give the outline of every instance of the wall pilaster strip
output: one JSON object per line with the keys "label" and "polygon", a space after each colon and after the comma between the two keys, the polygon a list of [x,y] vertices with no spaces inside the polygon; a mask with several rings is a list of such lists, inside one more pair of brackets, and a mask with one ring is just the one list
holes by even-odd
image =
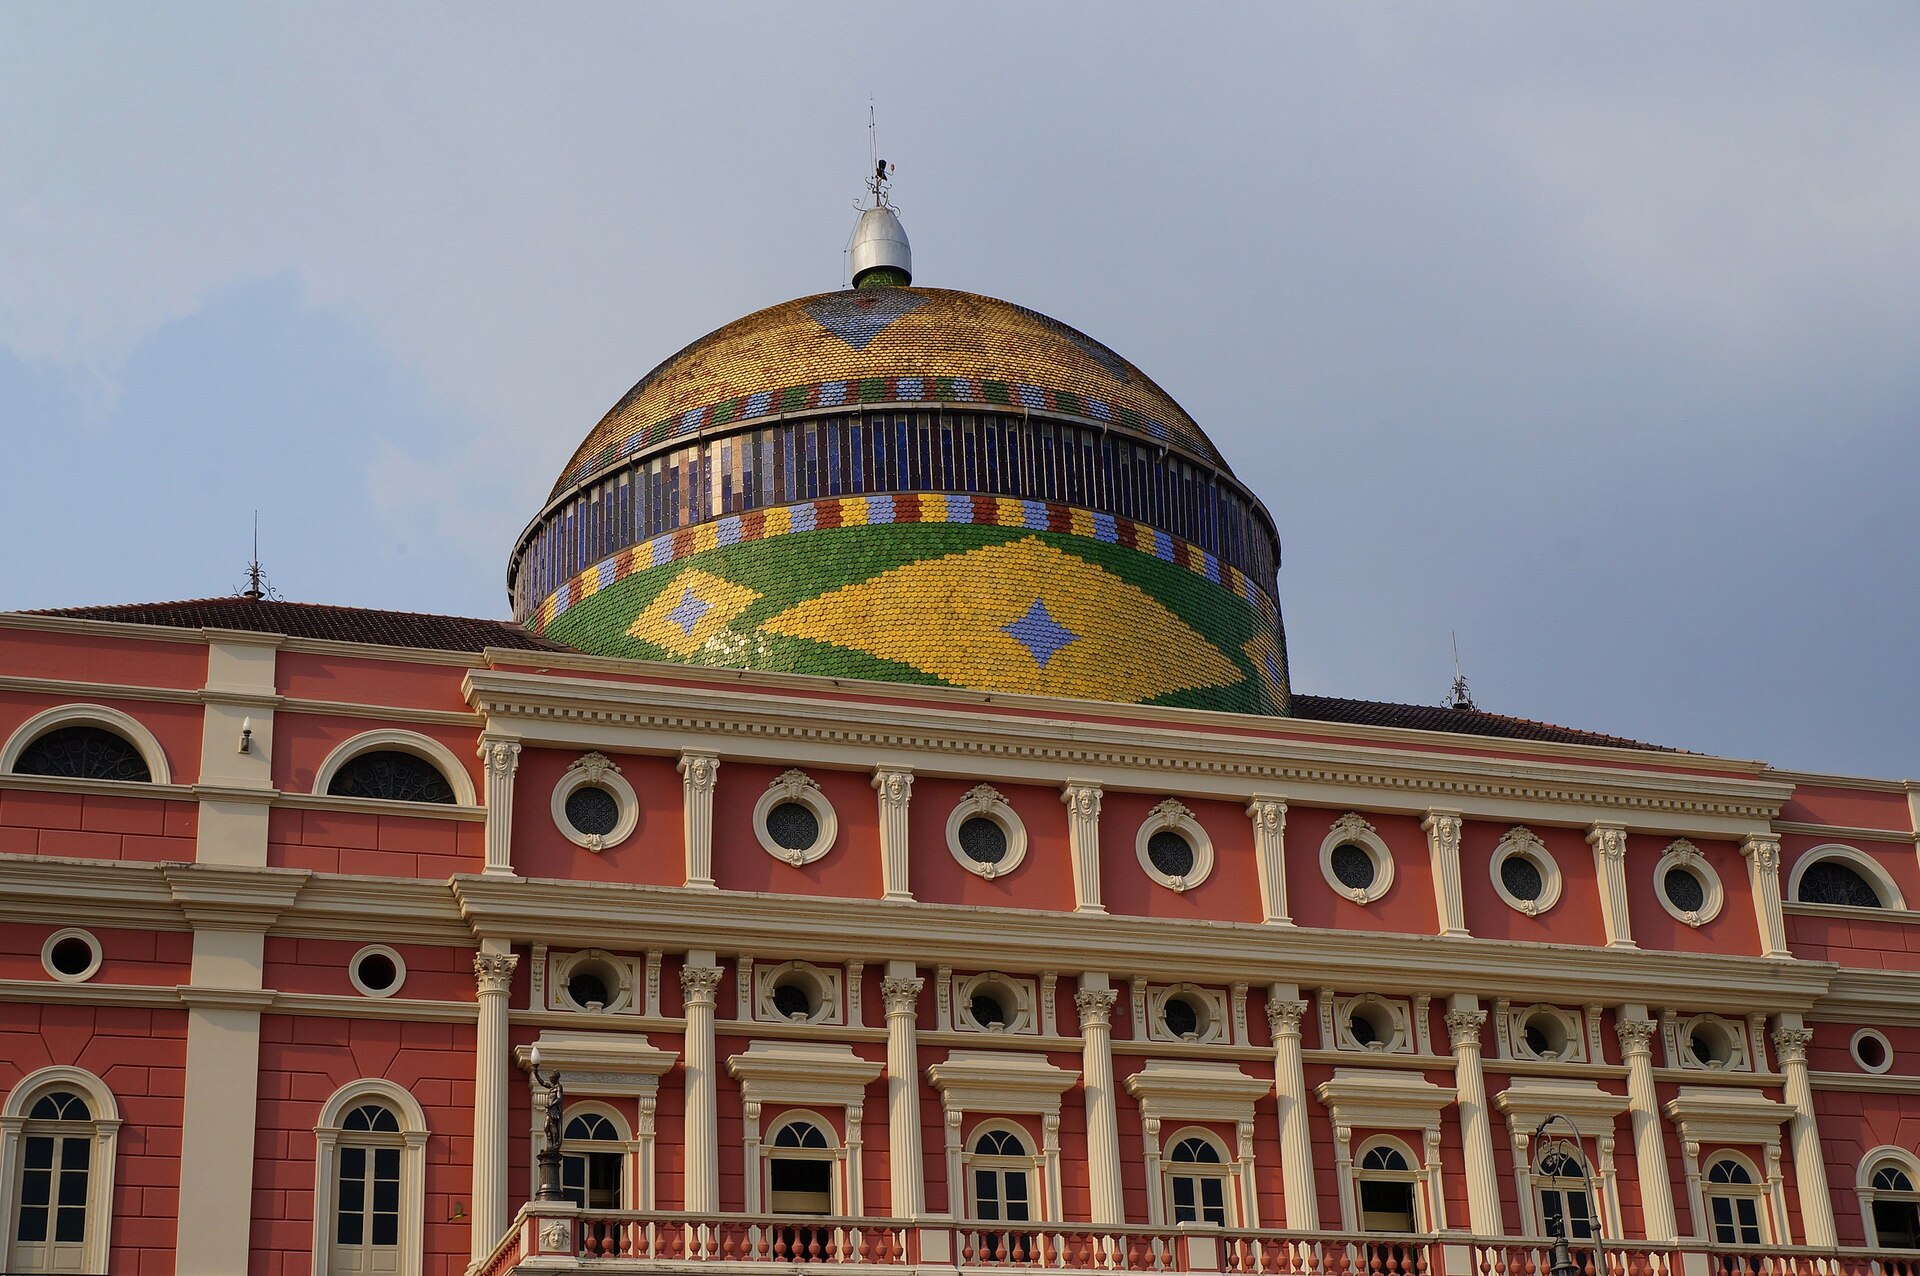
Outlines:
{"label": "wall pilaster strip", "polygon": [[1447,936],[1465,936],[1470,933],[1465,925],[1459,854],[1462,819],[1458,812],[1435,809],[1427,813],[1420,826],[1427,835],[1435,896],[1438,933]]}
{"label": "wall pilaster strip", "polygon": [[685,1003],[685,1200],[682,1207],[689,1212],[708,1214],[719,1211],[718,1163],[717,1065],[714,1026],[716,992],[724,972],[717,964],[689,964],[682,967],[680,977]]}
{"label": "wall pilaster strip", "polygon": [[515,781],[522,745],[516,741],[483,737],[479,748],[484,774],[484,798],[487,810],[485,833],[485,872],[495,874],[512,874],[511,838]]}
{"label": "wall pilaster strip", "polygon": [[677,768],[683,779],[683,813],[685,868],[685,886],[698,889],[717,889],[712,872],[712,816],[714,792],[720,761],[715,754],[688,751],[680,756]]}
{"label": "wall pilaster strip", "polygon": [[1461,1133],[1470,1227],[1478,1236],[1493,1237],[1505,1234],[1494,1165],[1491,1126],[1482,1068],[1481,1033],[1488,1015],[1471,996],[1456,996],[1445,1020],[1455,1060],[1456,1107]]}
{"label": "wall pilaster strip", "polygon": [[1788,1124],[1805,1245],[1828,1248],[1837,1244],[1832,1201],[1811,1094],[1806,1050],[1814,1033],[1798,1023],[1798,1016],[1782,1016],[1772,1035],[1784,1078],[1783,1099],[1794,1112]]}
{"label": "wall pilaster strip", "polygon": [[1642,1210],[1644,1237],[1649,1243],[1664,1244],[1678,1239],[1661,1118],[1652,1075],[1651,1043],[1658,1025],[1645,1017],[1627,1017],[1623,1013],[1616,1027],[1628,1073],[1628,1100]]}
{"label": "wall pilaster strip", "polygon": [[1120,1225],[1126,1223],[1111,1052],[1111,1013],[1117,997],[1116,991],[1103,986],[1105,979],[1083,976],[1075,1001],[1083,1043],[1082,1079],[1086,1113],[1091,1222],[1096,1225]]}
{"label": "wall pilaster strip", "polygon": [[472,958],[477,990],[476,1075],[471,1201],[471,1257],[476,1261],[485,1257],[499,1241],[507,1228],[508,1108],[508,1003],[511,981],[520,957],[508,951],[482,951]]}
{"label": "wall pilaster strip", "polygon": [[1082,781],[1070,781],[1063,787],[1062,798],[1069,810],[1069,839],[1075,889],[1076,912],[1105,912],[1101,897],[1099,852],[1099,819],[1102,791],[1099,786]]}
{"label": "wall pilaster strip", "polygon": [[[895,1218],[914,1219],[924,1213],[924,1175],[921,1138],[919,1078],[917,1063],[917,1005],[925,980],[913,974],[910,963],[890,963],[888,974],[880,986],[887,1026],[887,1085],[891,1210]],[[963,1191],[965,1187],[949,1184],[949,1192]]]}
{"label": "wall pilaster strip", "polygon": [[1284,838],[1287,807],[1285,801],[1276,797],[1256,795],[1245,809],[1253,825],[1263,920],[1269,924],[1293,925],[1289,914],[1285,874]]}
{"label": "wall pilaster strip", "polygon": [[883,882],[883,899],[911,902],[909,844],[909,804],[914,775],[909,769],[880,768],[871,780],[878,794]]}
{"label": "wall pilaster strip", "polygon": [[1290,991],[1277,985],[1270,989],[1267,1012],[1273,1042],[1285,1226],[1291,1230],[1313,1231],[1319,1228],[1312,1147],[1302,1055],[1301,1026],[1308,1003],[1288,995]]}
{"label": "wall pilaster strip", "polygon": [[1603,924],[1608,947],[1636,947],[1632,938],[1626,881],[1626,833],[1623,825],[1595,824],[1586,838],[1593,849],[1598,879]]}
{"label": "wall pilaster strip", "polygon": [[1779,841],[1770,834],[1755,834],[1743,840],[1741,851],[1748,867],[1751,891],[1763,956],[1777,958],[1792,957],[1785,938],[1780,876],[1781,850]]}

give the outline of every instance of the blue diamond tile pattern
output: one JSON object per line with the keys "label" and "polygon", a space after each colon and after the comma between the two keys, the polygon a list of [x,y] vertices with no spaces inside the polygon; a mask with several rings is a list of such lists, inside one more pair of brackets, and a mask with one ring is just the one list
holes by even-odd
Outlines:
{"label": "blue diamond tile pattern", "polygon": [[692,630],[713,606],[711,602],[698,598],[691,588],[687,588],[681,599],[667,614],[667,619],[687,634],[691,635]]}
{"label": "blue diamond tile pattern", "polygon": [[862,351],[893,321],[925,304],[925,298],[904,289],[888,288],[827,295],[806,304],[805,311],[812,319],[855,351]]}
{"label": "blue diamond tile pattern", "polygon": [[1052,657],[1079,637],[1052,616],[1041,599],[1036,597],[1025,614],[1001,628],[1024,647],[1040,667],[1044,668]]}

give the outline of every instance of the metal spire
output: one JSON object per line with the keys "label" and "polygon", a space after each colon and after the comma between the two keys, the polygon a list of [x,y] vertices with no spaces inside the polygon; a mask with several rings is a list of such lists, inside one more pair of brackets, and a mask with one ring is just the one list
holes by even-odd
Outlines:
{"label": "metal spire", "polygon": [[1455,709],[1472,710],[1476,708],[1470,693],[1467,681],[1461,669],[1458,651],[1457,630],[1452,635],[1454,671],[1448,706]]}

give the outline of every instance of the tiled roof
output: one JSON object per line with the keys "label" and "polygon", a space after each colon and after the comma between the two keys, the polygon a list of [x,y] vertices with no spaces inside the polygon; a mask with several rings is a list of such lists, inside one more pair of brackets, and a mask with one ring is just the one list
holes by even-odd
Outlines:
{"label": "tiled roof", "polygon": [[563,644],[532,635],[515,623],[502,621],[230,596],[191,600],[35,610],[21,614],[193,629],[218,628],[279,634],[296,637],[409,648],[476,653],[488,647],[549,651],[572,650]]}
{"label": "tiled roof", "polygon": [[1418,705],[1296,694],[1292,698],[1292,717],[1301,720],[1333,722],[1546,742],[1674,752],[1669,746],[1653,745],[1623,737],[1565,727],[1478,710],[1434,705]]}
{"label": "tiled roof", "polygon": [[598,423],[566,466],[553,494],[622,459],[664,447],[680,446],[706,432],[748,419],[832,406],[905,401],[993,404],[1076,415],[1180,448],[1224,469],[1226,464],[1189,415],[1143,372],[1107,347],[1066,324],[1012,303],[965,292],[905,287],[847,291],[797,299],[742,317],[686,347],[651,371]]}

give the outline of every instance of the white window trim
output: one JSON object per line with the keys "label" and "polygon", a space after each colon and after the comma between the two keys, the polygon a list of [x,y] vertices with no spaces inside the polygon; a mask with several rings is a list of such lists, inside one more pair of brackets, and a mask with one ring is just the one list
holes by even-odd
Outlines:
{"label": "white window trim", "polygon": [[[1889,911],[1904,911],[1907,907],[1901,892],[1884,867],[1871,857],[1849,845],[1830,843],[1811,848],[1797,859],[1788,879],[1786,894],[1787,901],[1798,906],[1840,910],[1858,914],[1880,914]],[[1803,877],[1808,869],[1821,861],[1837,861],[1856,871],[1870,883],[1881,899],[1881,907],[1871,909],[1801,900],[1799,896]]]}
{"label": "white window trim", "polygon": [[[42,945],[41,956],[42,964],[48,975],[57,981],[74,984],[87,982],[97,974],[103,962],[103,949],[97,937],[87,930],[76,928],[65,928],[51,933]],[[52,959],[54,948],[65,939],[79,939],[86,943],[91,953],[90,963],[83,971],[72,974],[62,972],[55,967]]]}
{"label": "white window trim", "polygon": [[[156,737],[139,721],[122,711],[98,704],[79,703],[50,708],[26,720],[7,739],[0,751],[0,774],[13,774],[20,756],[35,740],[53,730],[71,726],[96,726],[121,736],[140,753],[150,773],[150,784],[172,784],[168,760]],[[133,787],[142,782],[112,781],[90,781]]]}
{"label": "white window trim", "polygon": [[[1753,1199],[1756,1203],[1755,1214],[1761,1231],[1760,1245],[1773,1245],[1778,1231],[1774,1211],[1776,1203],[1770,1190],[1772,1179],[1743,1152],[1723,1147],[1701,1158],[1697,1170],[1702,1212],[1700,1227],[1702,1239],[1713,1242],[1710,1202],[1716,1197]],[[1729,1160],[1739,1164],[1749,1174],[1750,1182],[1746,1184],[1713,1183],[1709,1176],[1714,1165]]]}
{"label": "white window trim", "polygon": [[[1039,1152],[1032,1150],[1035,1142],[1033,1135],[1019,1123],[1003,1117],[980,1120],[964,1137],[958,1157],[965,1219],[976,1222],[991,1222],[1017,1231],[1022,1224],[1005,1220],[983,1220],[979,1218],[973,1172],[975,1168],[1024,1170],[1028,1176],[1028,1207],[1030,1217],[1026,1225],[1036,1225],[1051,1221],[1048,1210],[1049,1198],[1046,1181],[1047,1161]],[[975,1145],[983,1135],[996,1131],[1011,1133],[1029,1152],[1022,1156],[974,1152]]]}
{"label": "white window trim", "polygon": [[[1511,1008],[1508,1013],[1509,1023],[1510,1057],[1521,1060],[1555,1063],[1586,1063],[1586,1038],[1582,1014],[1549,1004],[1541,1003],[1523,1007]],[[1558,1020],[1566,1036],[1566,1051],[1549,1057],[1537,1054],[1528,1047],[1525,1038],[1525,1027],[1536,1015],[1549,1015]]]}
{"label": "white window trim", "polygon": [[776,987],[789,975],[796,975],[810,980],[815,985],[814,1010],[803,1022],[807,1024],[841,1025],[844,1021],[841,1005],[842,971],[796,960],[769,967],[756,966],[753,971],[755,990],[753,1016],[757,1021],[771,1023],[792,1023],[797,1021],[778,1013],[773,998]]}
{"label": "white window trim", "polygon": [[[1170,1225],[1174,1215],[1173,1180],[1177,1176],[1220,1179],[1223,1184],[1222,1193],[1226,1216],[1225,1228],[1238,1228],[1248,1225],[1242,1219],[1242,1164],[1223,1140],[1211,1130],[1201,1126],[1182,1126],[1158,1141],[1156,1160],[1160,1171],[1158,1187],[1163,1225]],[[1216,1163],[1176,1163],[1171,1158],[1172,1150],[1188,1139],[1200,1139],[1214,1149],[1221,1159]],[[1184,1226],[1210,1226],[1201,1222]]]}
{"label": "white window trim", "polygon": [[[1508,906],[1530,917],[1537,916],[1553,908],[1561,896],[1563,882],[1557,861],[1538,836],[1525,827],[1516,826],[1501,837],[1489,862],[1492,885],[1499,896]],[[1534,865],[1542,880],[1542,893],[1536,900],[1524,900],[1512,894],[1505,883],[1501,870],[1505,861],[1517,855]]]}
{"label": "white window trim", "polygon": [[[988,785],[981,784],[967,792],[949,815],[945,831],[948,849],[958,863],[969,872],[989,880],[1012,873],[1023,862],[1028,850],[1028,836],[1023,822],[999,791]],[[982,864],[968,856],[960,843],[959,830],[963,824],[976,817],[989,819],[998,825],[1006,836],[1007,848],[1005,857],[996,864]]]}
{"label": "white window trim", "polygon": [[[1549,1138],[1543,1145],[1532,1150],[1532,1163],[1528,1170],[1535,1232],[1544,1239],[1547,1235],[1544,1192],[1555,1191],[1565,1194],[1575,1191],[1587,1196],[1588,1226],[1597,1232],[1602,1226],[1601,1201],[1596,1199],[1600,1190],[1601,1176],[1594,1172],[1583,1150],[1567,1147]],[[1584,1177],[1577,1175],[1571,1177],[1551,1176],[1545,1173],[1543,1166],[1547,1155],[1566,1155],[1588,1171]]]}
{"label": "white window trim", "polygon": [[0,1256],[11,1262],[18,1207],[17,1197],[23,1141],[30,1108],[46,1091],[62,1089],[77,1092],[85,1098],[93,1114],[94,1143],[88,1183],[87,1228],[83,1260],[84,1273],[106,1273],[111,1249],[112,1204],[116,1164],[117,1136],[121,1121],[116,1100],[102,1080],[87,1071],[69,1066],[51,1066],[29,1073],[13,1085],[0,1108],[0,1227]]}
{"label": "white window trim", "polygon": [[[558,831],[571,842],[595,853],[623,843],[633,834],[639,819],[639,805],[636,792],[620,773],[620,768],[603,754],[591,752],[573,761],[553,789],[550,804],[550,815]],[[571,823],[566,810],[567,801],[574,792],[586,786],[604,789],[615,798],[619,812],[615,827],[607,835],[583,833]]]}
{"label": "white window trim", "polygon": [[1186,1038],[1173,1033],[1164,1022],[1166,1001],[1177,997],[1194,1005],[1200,1013],[1200,1025],[1192,1041],[1199,1043],[1227,1042],[1228,1013],[1225,995],[1184,982],[1179,984],[1148,987],[1145,992],[1146,1012],[1144,1016],[1147,1040],[1168,1042],[1185,1042]]}
{"label": "white window trim", "polygon": [[[407,968],[404,960],[396,950],[389,946],[381,944],[369,944],[354,953],[348,964],[349,979],[355,989],[364,996],[377,999],[391,997],[401,989],[407,976]],[[392,962],[396,975],[391,985],[384,989],[376,989],[362,982],[359,971],[361,960],[372,955],[384,956]]]}
{"label": "white window trim", "polygon": [[[771,1165],[775,1159],[822,1161],[830,1165],[829,1217],[847,1217],[854,1213],[849,1201],[849,1169],[847,1144],[836,1131],[833,1122],[823,1114],[809,1109],[794,1108],[782,1111],[768,1128],[759,1146],[759,1162],[755,1168],[761,1208],[758,1212],[772,1213]],[[807,1124],[820,1131],[827,1143],[826,1148],[776,1148],[775,1142],[781,1130],[796,1124]]]}
{"label": "white window trim", "polygon": [[[1714,1072],[1754,1071],[1751,1048],[1744,1023],[1713,1014],[1698,1014],[1677,1023],[1675,1051],[1680,1068]],[[1703,1026],[1716,1027],[1727,1036],[1730,1048],[1728,1060],[1720,1065],[1699,1060],[1692,1050],[1692,1039],[1697,1029]]]}
{"label": "white window trim", "polygon": [[[1862,1027],[1854,1033],[1849,1043],[1849,1052],[1854,1062],[1862,1071],[1876,1075],[1885,1074],[1890,1070],[1894,1061],[1894,1051],[1891,1043],[1884,1033],[1870,1027]],[[1883,1062],[1877,1067],[1867,1065],[1860,1055],[1859,1046],[1863,1039],[1877,1040],[1883,1051]],[[1916,1184],[1920,1186],[1920,1169],[1916,1169],[1914,1176]]]}
{"label": "white window trim", "polygon": [[[1695,845],[1685,839],[1677,839],[1668,846],[1654,867],[1654,886],[1657,899],[1668,913],[1690,927],[1697,928],[1714,920],[1724,908],[1725,892],[1719,875]],[[1673,867],[1685,867],[1697,877],[1703,888],[1704,899],[1700,910],[1690,911],[1682,908],[1667,895],[1665,880],[1668,872]]]}
{"label": "white window trim", "polygon": [[[1332,890],[1339,895],[1361,905],[1370,904],[1385,896],[1392,887],[1394,876],[1394,860],[1390,850],[1371,824],[1356,812],[1348,812],[1335,821],[1320,848],[1319,860],[1323,876]],[[1341,882],[1333,870],[1332,855],[1337,846],[1349,843],[1359,846],[1373,856],[1375,879],[1365,888],[1351,888]]]}
{"label": "white window trim", "polygon": [[[1374,1134],[1352,1150],[1351,1165],[1354,1233],[1368,1236],[1418,1235],[1438,1230],[1432,1225],[1427,1196],[1434,1186],[1434,1176],[1421,1155],[1417,1153],[1401,1138],[1388,1134]],[[1385,1182],[1406,1183],[1410,1188],[1412,1233],[1368,1232],[1362,1225],[1363,1213],[1360,1201],[1360,1185],[1365,1182]],[[1366,1157],[1373,1149],[1387,1146],[1400,1154],[1408,1169],[1404,1171],[1371,1170],[1363,1168]]]}
{"label": "white window trim", "polygon": [[[627,1014],[639,1014],[638,990],[641,985],[637,959],[620,956],[598,949],[586,949],[572,952],[550,954],[551,974],[547,982],[547,1008],[578,1013]],[[614,986],[609,988],[610,1001],[598,1012],[591,1012],[574,1001],[568,989],[568,983],[576,966],[597,962],[610,969],[614,976]]]}
{"label": "white window trim", "polygon": [[398,1276],[422,1276],[425,1208],[424,1200],[425,1154],[429,1135],[421,1107],[409,1092],[388,1080],[360,1079],[341,1087],[325,1102],[315,1127],[316,1157],[313,1202],[314,1228],[312,1276],[332,1276],[331,1253],[338,1171],[337,1152],[344,1131],[340,1126],[347,1114],[362,1103],[377,1102],[392,1108],[401,1126],[402,1154]]}
{"label": "white window trim", "polygon": [[[329,786],[340,769],[355,758],[369,752],[388,750],[410,753],[435,767],[453,790],[456,806],[476,807],[477,799],[472,780],[465,767],[446,746],[421,733],[399,729],[379,729],[358,734],[336,746],[325,758],[315,775],[312,793],[318,797],[332,797]],[[357,801],[370,801],[381,807],[411,810],[435,810],[438,804],[370,799],[351,799]]]}
{"label": "white window trim", "polygon": [[848,1045],[759,1040],[726,1061],[728,1070],[740,1083],[744,1140],[748,1213],[760,1213],[766,1198],[764,1177],[767,1173],[762,1147],[760,1116],[763,1104],[790,1105],[803,1110],[782,1112],[772,1129],[797,1116],[810,1115],[822,1124],[829,1139],[834,1135],[833,1125],[817,1114],[820,1108],[839,1108],[844,1119],[844,1162],[835,1189],[839,1195],[833,1203],[840,1214],[858,1216],[863,1213],[862,1129],[866,1088],[885,1070],[882,1064],[857,1057]]}
{"label": "white window trim", "polygon": [[[1873,1204],[1880,1194],[1873,1186],[1872,1181],[1875,1173],[1889,1162],[1895,1163],[1919,1189],[1920,1187],[1920,1158],[1905,1149],[1890,1145],[1882,1145],[1868,1151],[1861,1159],[1857,1167],[1855,1187],[1859,1200],[1867,1248],[1882,1248],[1873,1217]],[[1915,1251],[1903,1250],[1897,1252],[1910,1253]]]}
{"label": "white window trim", "polygon": [[[1333,1008],[1335,1049],[1371,1054],[1413,1054],[1417,1052],[1412,1026],[1413,1018],[1411,1007],[1405,1000],[1365,993],[1337,998]],[[1352,1035],[1350,1023],[1353,1012],[1368,1007],[1375,1007],[1385,1014],[1393,1033],[1386,1041],[1369,1045],[1362,1044]]]}
{"label": "white window trim", "polygon": [[[621,1198],[619,1209],[632,1210],[643,1208],[638,1202],[638,1183],[639,1143],[634,1137],[631,1125],[620,1111],[604,1100],[584,1099],[566,1103],[561,1124],[562,1135],[560,1149],[562,1155],[617,1154],[622,1157]],[[568,1141],[564,1131],[574,1118],[584,1115],[602,1116],[611,1123],[618,1137],[614,1140]]]}
{"label": "white window trim", "polygon": [[[799,769],[790,769],[775,778],[757,801],[752,813],[752,825],[756,838],[763,849],[774,858],[793,867],[800,867],[817,861],[830,851],[837,837],[838,823],[834,808],[816,782]],[[785,848],[772,838],[766,822],[773,808],[787,802],[799,803],[813,813],[819,825],[818,834],[812,847],[798,849]]]}
{"label": "white window trim", "polygon": [[[1170,799],[1155,806],[1140,826],[1136,836],[1136,856],[1143,870],[1151,880],[1168,889],[1183,892],[1199,886],[1208,878],[1215,863],[1211,839],[1190,810],[1183,803]],[[1149,842],[1154,835],[1163,831],[1176,832],[1185,838],[1193,852],[1195,865],[1187,875],[1175,876],[1164,873],[1153,864],[1149,854]]]}

